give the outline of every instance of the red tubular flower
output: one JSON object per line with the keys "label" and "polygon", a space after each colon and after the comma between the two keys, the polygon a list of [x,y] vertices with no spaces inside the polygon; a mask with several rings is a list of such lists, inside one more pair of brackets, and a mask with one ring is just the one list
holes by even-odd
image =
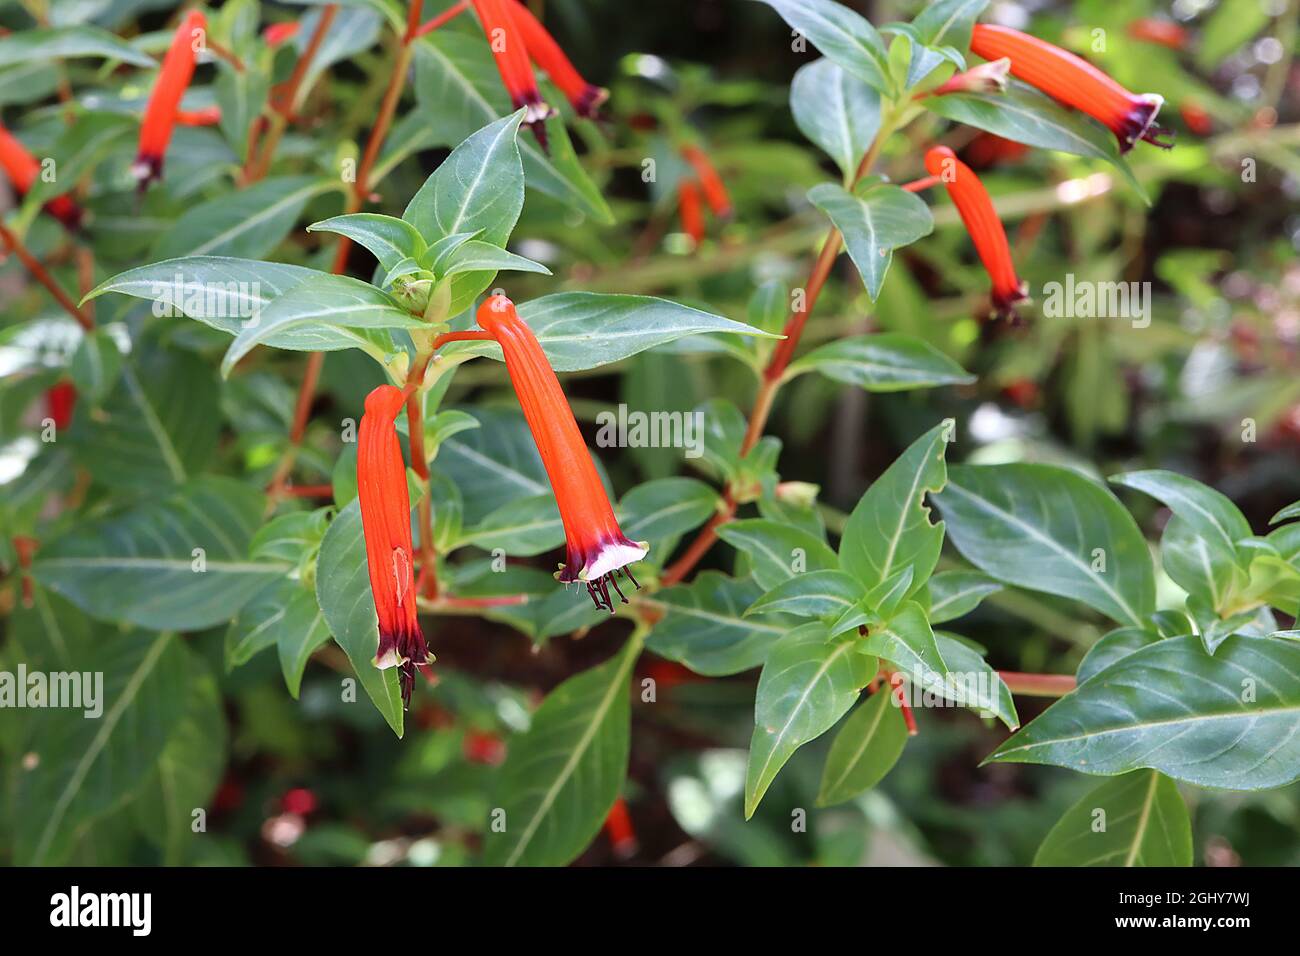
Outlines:
{"label": "red tubular flower", "polygon": [[972,170],[957,158],[951,149],[941,146],[929,149],[924,160],[927,172],[940,178],[946,187],[993,283],[991,298],[996,312],[1000,317],[1015,318],[1015,303],[1027,300],[1026,286],[1017,278],[1004,228],[996,213],[986,189]]}
{"label": "red tubular flower", "polygon": [[263,32],[263,40],[271,47],[277,46],[296,36],[300,29],[300,23],[296,21],[287,21],[268,25]]}
{"label": "red tubular flower", "polygon": [[1156,94],[1133,94],[1100,70],[1068,51],[1024,33],[1004,27],[977,24],[972,33],[971,51],[987,60],[1010,58],[1012,74],[1066,105],[1078,109],[1107,126],[1117,136],[1121,152],[1127,152],[1141,139],[1166,149],[1173,144],[1159,141],[1157,137],[1170,132],[1154,123],[1164,99]]}
{"label": "red tubular flower", "polygon": [[683,179],[678,186],[679,210],[683,231],[687,233],[697,245],[704,240],[705,228],[701,205],[700,188],[693,179]]}
{"label": "red tubular flower", "polygon": [[471,0],[486,35],[502,79],[515,109],[526,108],[525,121],[532,129],[543,149],[547,148],[544,121],[555,112],[543,101],[529,60],[527,46],[514,12],[517,7],[511,0]]}
{"label": "red tubular flower", "polygon": [[981,132],[963,149],[963,157],[973,168],[984,169],[1003,163],[1015,162],[1027,155],[1030,149],[1027,145],[986,132]]}
{"label": "red tubular flower", "polygon": [[177,110],[176,121],[177,125],[194,127],[215,125],[220,122],[221,115],[220,108],[216,106],[212,106],[203,109],[192,111]]}
{"label": "red tubular flower", "polygon": [[1213,132],[1213,122],[1208,112],[1195,102],[1190,100],[1183,103],[1180,109],[1180,115],[1190,131],[1195,135],[1203,137],[1208,136]]}
{"label": "red tubular flower", "polygon": [[543,25],[522,2],[516,3],[512,0],[506,0],[511,6],[511,14],[522,35],[527,52],[536,66],[543,70],[561,90],[579,115],[589,118],[595,118],[599,108],[608,98],[608,91],[590,83],[582,77],[556,41]]}
{"label": "red tubular flower", "polygon": [[618,797],[610,810],[604,824],[604,828],[609,838],[613,852],[620,858],[625,859],[637,853],[638,843],[625,798]]}
{"label": "red tubular flower", "polygon": [[404,392],[390,385],[380,385],[368,394],[358,436],[357,482],[369,574],[378,620],[379,642],[374,664],[379,668],[399,667],[404,702],[409,705],[415,667],[431,660],[418,620],[414,572],[410,501],[405,468],[394,422],[406,399]]}
{"label": "red tubular flower", "polygon": [[[18,194],[25,195],[36,181],[40,173],[40,163],[4,126],[0,124],[0,165]],[[61,195],[47,202],[43,208],[70,230],[76,230],[81,223],[82,211],[69,195]]]}
{"label": "red tubular flower", "polygon": [[1132,38],[1178,50],[1184,49],[1188,42],[1188,31],[1180,25],[1168,20],[1152,18],[1141,18],[1129,24],[1127,31]]}
{"label": "red tubular flower", "polygon": [[164,156],[176,122],[180,103],[193,75],[196,59],[195,40],[197,31],[206,30],[206,20],[201,11],[193,10],[182,20],[173,37],[145,111],[140,137],[138,154],[133,169],[142,189],[153,180],[161,177]]}
{"label": "red tubular flower", "polygon": [[567,557],[556,577],[563,583],[579,582],[585,585],[596,606],[614,610],[608,589],[612,586],[622,601],[627,602],[614,577],[619,570],[635,586],[640,587],[626,567],[644,558],[649,549],[645,542],[632,542],[622,533],[598,473],[557,378],[531,329],[519,318],[511,300],[498,293],[488,298],[477,310],[477,321],[483,332],[452,333],[442,341],[491,338],[501,346],[510,379],[539,452],[558,505],[566,537]]}
{"label": "red tubular flower", "polygon": [[74,383],[64,381],[56,384],[47,389],[45,396],[46,400],[48,416],[54,422],[56,429],[63,430],[70,426],[77,397],[77,393]]}
{"label": "red tubular flower", "polygon": [[696,173],[706,201],[715,215],[721,218],[729,218],[733,211],[728,193],[716,169],[706,154],[700,149],[694,146],[687,146],[682,149],[682,155],[691,165]]}

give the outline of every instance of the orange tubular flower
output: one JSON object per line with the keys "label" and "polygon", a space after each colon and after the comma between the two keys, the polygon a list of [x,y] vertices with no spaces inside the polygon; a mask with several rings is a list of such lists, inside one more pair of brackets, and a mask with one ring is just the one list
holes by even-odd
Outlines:
{"label": "orange tubular flower", "polygon": [[516,3],[512,0],[507,0],[515,23],[521,31],[526,49],[532,60],[560,88],[579,115],[594,119],[601,104],[608,99],[608,91],[585,80],[578,72],[560,46],[542,24],[522,2]]}
{"label": "orange tubular flower", "polygon": [[687,146],[682,149],[682,156],[690,163],[699,179],[705,200],[715,215],[721,218],[728,218],[732,213],[732,205],[727,191],[717,171],[706,154],[700,149],[694,146]]}
{"label": "orange tubular flower", "polygon": [[1106,74],[1077,56],[1061,48],[1024,33],[1004,27],[977,24],[972,33],[971,51],[987,60],[1010,58],[1012,74],[1066,105],[1078,109],[1107,126],[1117,136],[1121,152],[1127,152],[1141,139],[1166,149],[1173,144],[1160,141],[1157,137],[1170,132],[1154,123],[1164,99],[1156,94],[1133,94]]}
{"label": "orange tubular flower", "polygon": [[1153,18],[1141,18],[1130,23],[1127,31],[1132,38],[1178,50],[1184,49],[1188,42],[1188,31],[1183,27],[1171,21]]}
{"label": "orange tubular flower", "polygon": [[405,468],[394,422],[405,401],[405,392],[390,385],[380,385],[367,396],[358,437],[357,482],[369,574],[378,620],[379,642],[374,664],[379,668],[399,667],[403,700],[409,706],[415,667],[431,660],[418,620],[413,560],[410,501]]}
{"label": "orange tubular flower", "polygon": [[679,209],[683,231],[687,233],[697,245],[704,240],[705,228],[701,205],[700,188],[693,179],[683,179],[678,187]]}
{"label": "orange tubular flower", "polygon": [[963,151],[964,158],[973,168],[984,169],[1000,164],[1018,161],[1028,154],[1029,149],[1027,145],[986,132],[982,132],[973,138]]}
{"label": "orange tubular flower", "polygon": [[620,529],[598,473],[557,378],[531,329],[519,318],[512,301],[499,293],[488,298],[477,310],[477,321],[483,332],[450,333],[438,341],[493,339],[501,346],[508,374],[539,452],[558,505],[566,537],[567,556],[555,578],[564,583],[578,582],[585,585],[596,606],[614,611],[608,588],[612,586],[623,602],[627,602],[614,577],[620,571],[635,587],[640,587],[627,568],[647,555],[647,543],[630,541]]}
{"label": "orange tubular flower", "polygon": [[164,156],[175,124],[181,100],[192,79],[196,60],[195,40],[197,31],[206,30],[206,20],[201,11],[193,10],[183,19],[176,31],[164,60],[144,114],[137,157],[133,169],[142,189],[152,181],[161,177]]}
{"label": "orange tubular flower", "polygon": [[542,100],[530,62],[522,31],[514,14],[518,6],[511,0],[471,0],[486,35],[502,79],[515,109],[526,108],[525,121],[532,129],[543,149],[547,148],[544,121],[555,112]]}
{"label": "orange tubular flower", "polygon": [[[25,195],[40,176],[40,164],[21,142],[0,124],[0,169],[3,169],[18,194]],[[76,230],[81,223],[82,211],[69,195],[61,195],[46,203],[44,209],[70,230]]]}
{"label": "orange tubular flower", "polygon": [[1027,299],[1026,286],[1017,278],[1004,228],[996,213],[986,189],[971,169],[958,159],[950,148],[941,146],[929,149],[924,160],[927,172],[940,178],[946,187],[993,283],[991,296],[995,312],[1001,317],[1015,319],[1015,304]]}
{"label": "orange tubular flower", "polygon": [[77,392],[74,384],[66,381],[57,383],[49,388],[45,393],[48,415],[55,425],[56,429],[61,430],[68,428],[71,424],[77,397]]}
{"label": "orange tubular flower", "polygon": [[194,127],[215,125],[220,122],[221,115],[220,108],[215,106],[193,111],[186,111],[178,110],[176,114],[176,121],[177,125]]}
{"label": "orange tubular flower", "polygon": [[287,21],[268,25],[263,32],[263,40],[271,47],[277,46],[296,36],[300,29],[300,23],[296,21]]}

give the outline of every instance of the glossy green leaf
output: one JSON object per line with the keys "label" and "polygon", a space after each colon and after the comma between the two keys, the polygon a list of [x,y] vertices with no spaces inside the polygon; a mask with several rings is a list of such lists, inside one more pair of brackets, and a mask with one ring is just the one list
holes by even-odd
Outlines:
{"label": "glossy green leaf", "polygon": [[155,60],[109,32],[93,26],[60,26],[48,28],[31,28],[22,30],[0,38],[0,67],[16,64],[86,57],[102,58],[152,69],[158,65]]}
{"label": "glossy green leaf", "polygon": [[391,216],[374,213],[356,213],[334,217],[314,223],[307,228],[307,232],[330,232],[345,236],[361,245],[373,254],[384,269],[391,272],[400,261],[406,258],[417,259],[425,252],[426,243],[414,226],[404,220]]}
{"label": "glossy green leaf", "polygon": [[463,532],[463,543],[470,544],[487,551],[499,549],[509,556],[533,556],[553,549],[564,543],[565,533],[555,497],[549,491],[539,495],[510,501],[488,515],[474,527]]}
{"label": "glossy green leaf", "polygon": [[797,577],[804,573],[838,568],[838,561],[834,552],[821,540],[804,531],[769,520],[760,518],[734,521],[719,526],[718,535],[729,544],[748,555],[753,562],[753,577],[766,592],[793,577]]}
{"label": "glossy green leaf", "polygon": [[1271,638],[1229,637],[1213,656],[1206,653],[1198,636],[1165,639],[1126,655],[1095,674],[998,748],[988,760],[1048,764],[1099,775],[1113,775],[1147,767],[1197,786],[1250,790],[1283,786],[1300,778],[1300,644]]}
{"label": "glossy green leaf", "polygon": [[908,245],[933,231],[933,219],[928,205],[916,195],[890,184],[875,184],[852,194],[838,185],[826,183],[814,186],[808,193],[809,200],[826,214],[843,236],[845,247],[862,277],[868,294],[873,301],[878,297],[891,261],[893,250]]}
{"label": "glossy green leaf", "polygon": [[207,477],[181,486],[167,497],[139,505],[117,516],[83,523],[43,547],[33,565],[33,575],[90,614],[103,620],[128,622],[145,628],[188,630],[199,629],[229,620],[260,588],[289,570],[284,563],[247,559],[248,541],[260,520],[264,499],[259,491],[231,479]]}
{"label": "glossy green leaf", "polygon": [[832,741],[820,783],[817,801],[818,806],[827,806],[847,801],[872,788],[886,776],[902,754],[908,735],[901,709],[894,705],[889,688],[882,688],[857,707],[840,728]]}
{"label": "glossy green leaf", "polygon": [[879,92],[891,93],[886,52],[883,40],[870,22],[851,9],[833,0],[760,0],[775,9],[792,28],[805,36],[825,56]]}
{"label": "glossy green leaf", "polygon": [[937,562],[944,537],[943,522],[931,524],[924,496],[944,488],[947,474],[944,458],[946,425],[939,424],[917,439],[872,485],[857,503],[844,529],[839,548],[840,566],[869,588],[875,587],[906,566],[914,569],[913,582],[918,585],[927,579]]}
{"label": "glossy green leaf", "polygon": [[[790,90],[790,105],[796,124],[804,135],[833,159],[847,178],[851,177],[878,132],[880,123],[880,94],[869,85],[831,60],[824,57],[802,67],[795,73]],[[783,302],[783,311],[788,311],[788,304]]]}
{"label": "glossy green leaf", "polygon": [[80,666],[91,673],[103,672],[99,718],[86,720],[81,709],[52,707],[39,712],[34,752],[38,761],[34,769],[20,777],[15,801],[14,859],[28,865],[46,865],[63,861],[81,826],[124,805],[147,781],[176,726],[185,713],[190,669],[185,650],[173,634],[131,631],[114,636],[98,646]]}
{"label": "glossy green leaf", "polygon": [[656,541],[683,534],[701,525],[716,513],[719,502],[719,495],[713,488],[697,479],[678,477],[660,479],[644,483],[626,493],[619,504],[620,527],[629,539],[635,541]]}
{"label": "glossy green leaf", "polygon": [[746,615],[777,612],[803,617],[815,617],[838,616],[853,607],[862,596],[863,590],[862,584],[850,575],[837,569],[807,571],[789,578],[765,593],[747,609]]}
{"label": "glossy green leaf", "polygon": [[336,182],[309,176],[285,176],[265,179],[244,189],[189,207],[159,239],[152,250],[152,257],[159,258],[202,256],[238,257],[256,259],[269,255],[293,229],[308,201],[314,197],[337,187]]}
{"label": "glossy green leaf", "polygon": [[[518,313],[535,334],[554,370],[558,372],[585,370],[612,363],[646,350],[691,335],[715,332],[760,336],[767,334],[746,324],[662,299],[647,296],[567,292],[544,296],[518,306]],[[447,355],[467,353],[501,360],[500,346],[493,342],[450,343],[442,352]]]}
{"label": "glossy green leaf", "polygon": [[829,641],[826,626],[811,622],[789,632],[771,648],[760,677],[755,704],[755,728],[750,747],[745,786],[745,817],[750,819],[780,769],[799,747],[830,729],[853,705],[860,691],[876,672],[876,660],[858,651],[853,640]]}
{"label": "glossy green leaf", "polygon": [[1002,590],[1002,585],[985,575],[971,571],[946,571],[932,575],[927,584],[930,602],[927,616],[933,625],[961,617],[975,609],[985,597]]}
{"label": "glossy green leaf", "polygon": [[752,579],[734,579],[715,571],[702,571],[691,583],[668,588],[656,594],[653,599],[664,611],[664,618],[656,624],[647,641],[648,650],[683,664],[695,672],[708,676],[725,676],[757,667],[764,661],[770,648],[790,630],[792,619],[779,615],[745,616],[745,611],[763,592]]}
{"label": "glossy green leaf", "polygon": [[1131,516],[1105,487],[1069,469],[1042,464],[1011,464],[992,466],[963,466],[951,468],[947,487],[935,498],[948,527],[948,534],[962,555],[979,569],[1006,583],[1079,600],[1120,623],[1138,625],[1155,607],[1154,571],[1147,545]]}
{"label": "glossy green leaf", "polygon": [[509,754],[502,773],[498,806],[504,815],[504,830],[489,827],[484,834],[484,864],[499,866],[563,866],[577,856],[595,836],[623,786],[627,771],[630,727],[630,679],[641,641],[633,639],[613,659],[568,679],[549,694],[532,717],[528,732],[510,741]]}
{"label": "glossy green leaf", "polygon": [[872,392],[893,392],[955,384],[970,384],[976,379],[947,356],[922,340],[892,332],[842,338],[817,348],[793,362],[786,371],[786,379],[810,371],[816,371],[836,381],[858,386]]}
{"label": "glossy green leaf", "polygon": [[1053,827],[1038,849],[1034,859],[1034,866],[1088,866],[1129,867],[1138,866],[1189,867],[1194,863],[1190,816],[1174,782],[1159,773],[1144,770],[1126,774],[1097,787],[1072,806]]}

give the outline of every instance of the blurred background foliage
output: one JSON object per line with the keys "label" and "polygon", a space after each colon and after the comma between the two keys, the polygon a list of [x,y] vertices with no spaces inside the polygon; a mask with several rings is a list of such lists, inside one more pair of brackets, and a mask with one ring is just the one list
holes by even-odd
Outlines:
{"label": "blurred background foliage", "polygon": [[[781,478],[819,484],[826,522],[835,529],[869,483],[932,421],[952,415],[960,432],[949,462],[1053,461],[1102,475],[1140,468],[1169,468],[1205,481],[1236,500],[1257,532],[1300,493],[1300,75],[1296,65],[1298,0],[995,2],[984,16],[1084,52],[1131,89],[1162,94],[1179,143],[1171,153],[1140,147],[1129,158],[1152,206],[1100,162],[1036,150],[987,162],[981,173],[1005,220],[1019,271],[1037,300],[1020,331],[985,325],[978,316],[988,283],[946,199],[932,195],[937,231],[898,256],[874,308],[845,257],[819,302],[801,348],[863,331],[901,331],[927,339],[979,376],[972,386],[881,396],[804,375],[782,392],[768,430],[782,439]],[[639,7],[619,0],[544,0],[545,19],[586,75],[612,89],[608,123],[575,129],[577,145],[615,213],[616,226],[598,226],[531,191],[516,233],[518,252],[548,264],[555,277],[511,277],[516,300],[564,289],[662,294],[743,321],[756,288],[771,278],[800,286],[826,225],[804,193],[837,172],[798,132],[788,108],[789,79],[814,53],[792,51],[788,28],[766,7],[743,0],[667,0]],[[328,651],[308,665],[298,702],[286,694],[273,653],[226,672],[223,628],[191,638],[218,677],[228,723],[228,754],[203,835],[147,840],[139,806],[105,817],[79,837],[79,862],[454,865],[470,860],[488,816],[492,778],[533,703],[565,677],[611,656],[626,634],[624,621],[534,647],[517,632],[486,620],[442,619],[429,637],[438,657],[436,687],[418,697],[405,740],[395,740],[374,708],[340,703]],[[636,676],[656,679],[657,706],[635,709],[626,804],[636,840],[611,825],[578,864],[1026,864],[1060,813],[1099,781],[1051,767],[978,764],[1006,735],[1002,727],[961,710],[926,709],[896,769],[877,789],[842,807],[813,808],[827,738],[800,750],[750,823],[740,813],[755,674],[706,680],[644,653]],[[747,409],[755,391],[750,372],[725,358],[648,351],[612,369],[569,377],[566,386],[591,441],[596,413],[622,400],[635,409],[684,410],[717,395]],[[1002,670],[1069,673],[1102,630],[1061,600],[1009,590],[987,599],[962,628]],[[1300,788],[1279,791],[1225,795],[1189,790],[1198,865],[1300,864]],[[220,385],[220,403],[240,436],[222,451],[251,472],[271,468],[291,413],[299,356],[276,352],[253,374]],[[372,42],[317,87],[304,110],[343,134],[320,149],[310,129],[285,137],[285,152],[330,169],[373,115],[387,54]],[[1151,282],[1151,325],[1042,315],[1040,289],[1072,272],[1078,279]],[[726,182],[737,212],[694,246],[676,218],[677,150],[689,142],[706,150]],[[357,409],[380,372],[363,354],[341,351],[325,361],[322,405],[303,455],[327,482],[339,449],[331,409]],[[920,157],[936,138],[960,150],[975,134],[928,115],[888,143],[879,168],[898,183],[924,176]],[[150,202],[185,202],[174,192],[120,200],[121,230],[97,230],[104,271],[137,263],[150,243]],[[601,453],[616,488],[691,469],[670,449]],[[173,4],[114,0],[57,6],[92,6],[95,21],[125,35],[163,28]],[[59,122],[41,71],[19,79],[0,72],[0,107],[32,111],[25,131]],[[514,404],[502,368],[479,362],[456,375],[449,401]],[[197,194],[216,149],[204,130],[180,130],[173,156]],[[430,151],[398,167],[381,188],[399,208],[446,152]],[[10,261],[0,272],[4,309],[32,310],[42,295]],[[1133,35],[1142,17],[1172,18],[1187,30],[1187,46],[1175,50]],[[922,4],[908,0],[850,2],[877,24],[910,17]],[[300,231],[284,259],[322,266],[330,248]],[[1169,516],[1143,495],[1124,495],[1151,539]],[[28,235],[38,253],[58,244],[57,226],[39,220]],[[22,27],[22,5],[0,3],[0,23]],[[168,334],[203,341],[209,330],[178,322]],[[310,202],[304,220],[333,214],[333,199]],[[297,17],[303,8],[264,4],[269,19]],[[730,549],[716,546],[703,567],[725,567]],[[792,823],[789,807],[807,807],[806,833]],[[1025,723],[1046,704],[1020,699]],[[656,159],[655,182],[643,181],[644,160]]]}

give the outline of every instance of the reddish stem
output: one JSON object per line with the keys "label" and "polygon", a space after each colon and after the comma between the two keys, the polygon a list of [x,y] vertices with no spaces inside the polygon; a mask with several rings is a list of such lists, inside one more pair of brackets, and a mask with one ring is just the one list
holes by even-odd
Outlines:
{"label": "reddish stem", "polygon": [[468,8],[468,0],[461,1],[417,28],[413,34],[413,38],[420,38],[437,29],[464,11]]}
{"label": "reddish stem", "polygon": [[36,281],[46,288],[64,310],[68,312],[85,331],[93,331],[95,322],[78,307],[41,263],[30,252],[16,235],[5,226],[0,225],[0,239],[3,243],[5,250],[13,252]]}
{"label": "reddish stem", "polygon": [[919,733],[914,713],[907,699],[903,688],[904,682],[903,676],[899,673],[886,671],[886,678],[890,684],[894,702],[898,706],[902,713],[909,736],[915,736]]}
{"label": "reddish stem", "polygon": [[1073,691],[1077,685],[1076,677],[1069,675],[1057,675],[998,671],[999,676],[1012,693],[1027,696],[1052,697],[1060,697]]}

